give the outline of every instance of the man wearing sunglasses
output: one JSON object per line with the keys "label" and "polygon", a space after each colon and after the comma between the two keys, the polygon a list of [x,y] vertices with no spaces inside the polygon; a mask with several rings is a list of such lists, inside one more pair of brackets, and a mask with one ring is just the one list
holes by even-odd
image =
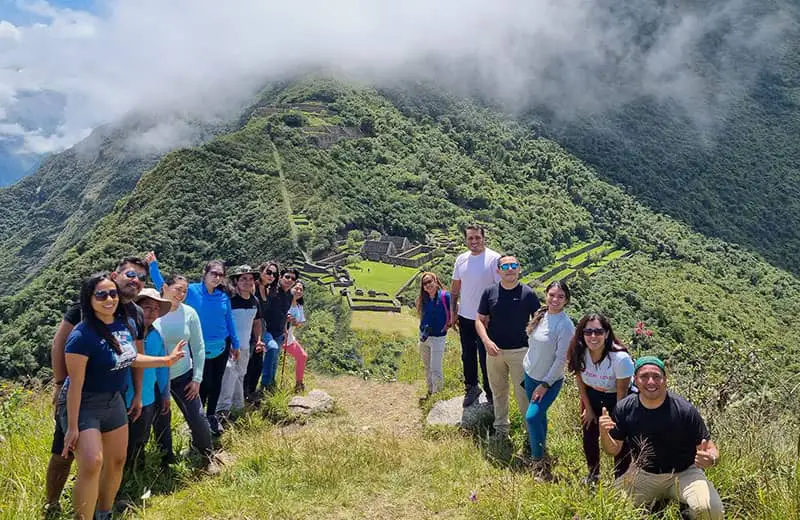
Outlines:
{"label": "man wearing sunglasses", "polygon": [[495,264],[501,255],[485,246],[485,229],[476,223],[465,228],[465,239],[468,250],[457,257],[452,276],[451,291],[451,310],[450,327],[459,326],[465,389],[463,407],[471,406],[479,397],[482,391],[478,383],[478,363],[482,371],[484,388],[488,402],[492,402],[492,391],[490,387],[487,370],[486,351],[477,334],[475,324],[479,302],[484,289],[489,286],[498,283],[500,279]]}
{"label": "man wearing sunglasses", "polygon": [[[126,257],[121,259],[115,271],[111,273],[111,278],[118,284],[120,302],[126,306],[128,316],[132,317],[137,330],[136,345],[138,351],[143,354],[144,324],[144,315],[142,309],[133,301],[144,286],[147,276],[147,264],[140,257]],[[69,474],[73,456],[66,459],[62,457],[64,433],[56,420],[50,460],[47,468],[46,483],[47,509],[57,509],[60,497]],[[67,377],[65,355],[65,347],[67,338],[74,328],[82,319],[79,303],[73,303],[67,310],[54,336],[51,349],[51,361],[55,385],[54,402]],[[129,411],[131,421],[137,420],[142,410],[141,400],[143,368],[131,368],[133,377],[134,394]]]}
{"label": "man wearing sunglasses", "polygon": [[626,473],[616,480],[615,485],[627,493],[637,506],[647,506],[660,499],[673,498],[687,504],[692,518],[722,519],[724,514],[719,494],[707,479],[704,470],[716,464],[719,453],[698,410],[684,398],[667,391],[667,377],[663,361],[653,356],[645,356],[638,359],[634,366],[634,380],[639,391],[618,401],[611,414],[604,407],[599,421],[601,444],[606,452],[616,457],[626,441],[631,449],[633,462]]}
{"label": "man wearing sunglasses", "polygon": [[511,378],[516,400],[521,414],[525,416],[528,406],[528,400],[524,388],[520,384],[524,378],[523,360],[527,351],[528,338],[526,328],[529,321],[539,307],[539,301],[530,287],[519,282],[521,268],[518,260],[513,255],[502,255],[497,262],[497,271],[500,277],[500,282],[484,289],[480,300],[475,328],[477,333],[486,348],[488,376],[493,396],[495,434],[500,438],[507,438],[510,429],[509,412],[509,374]]}

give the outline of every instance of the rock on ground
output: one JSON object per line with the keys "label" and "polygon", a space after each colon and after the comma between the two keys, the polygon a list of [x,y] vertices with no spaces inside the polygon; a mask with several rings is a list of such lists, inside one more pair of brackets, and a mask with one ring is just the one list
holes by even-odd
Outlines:
{"label": "rock on ground", "polygon": [[296,396],[291,399],[288,406],[290,411],[302,415],[311,415],[333,411],[334,400],[325,390],[315,389],[309,392],[307,396]]}
{"label": "rock on ground", "polygon": [[493,410],[490,404],[487,402],[485,394],[481,394],[480,398],[469,407],[463,408],[463,397],[459,396],[445,401],[439,401],[433,406],[426,419],[426,425],[446,425],[465,428],[471,430],[487,425],[491,425],[493,418]]}

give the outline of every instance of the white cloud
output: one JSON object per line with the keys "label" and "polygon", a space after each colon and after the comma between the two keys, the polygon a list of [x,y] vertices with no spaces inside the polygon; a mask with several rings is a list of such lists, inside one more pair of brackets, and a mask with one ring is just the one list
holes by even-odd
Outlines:
{"label": "white cloud", "polygon": [[[714,83],[690,66],[694,44],[746,5],[745,0],[718,1],[708,10],[677,10],[673,20],[662,20],[649,2],[633,4],[635,18],[655,17],[656,24],[647,47],[640,44],[629,19],[618,19],[594,0],[343,0],[306,0],[302,2],[266,0],[166,0],[107,0],[99,15],[55,7],[43,0],[18,0],[18,6],[45,21],[20,27],[0,21],[0,110],[8,113],[17,92],[49,90],[65,95],[63,123],[53,136],[34,129],[24,142],[32,150],[55,150],[72,144],[92,127],[118,119],[135,110],[172,111],[196,117],[216,117],[238,103],[262,82],[313,64],[380,77],[397,77],[419,72],[420,63],[437,63],[437,71],[449,71],[442,79],[449,83],[470,82],[511,103],[548,103],[563,111],[598,110],[643,93],[678,100],[693,111],[709,101],[709,88],[730,92],[728,81],[746,81],[748,72],[722,60]],[[731,29],[730,36],[746,51],[766,49],[782,30],[767,17]],[[141,138],[142,143],[166,142],[182,132],[161,126]]]}
{"label": "white cloud", "polygon": [[6,20],[0,20],[0,40],[10,39],[11,40],[20,40],[20,33],[19,29],[15,25],[11,23]]}

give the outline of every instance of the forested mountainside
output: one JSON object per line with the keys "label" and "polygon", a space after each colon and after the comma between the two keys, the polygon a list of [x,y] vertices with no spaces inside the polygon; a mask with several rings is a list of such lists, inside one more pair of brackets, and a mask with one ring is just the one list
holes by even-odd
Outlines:
{"label": "forested mountainside", "polygon": [[[233,263],[298,258],[300,251],[322,253],[350,229],[373,230],[423,239],[427,232],[438,230],[453,234],[456,228],[474,220],[487,223],[492,248],[514,252],[527,267],[548,265],[555,251],[580,239],[602,238],[634,253],[633,257],[576,280],[573,315],[592,308],[608,312],[622,331],[643,320],[654,333],[635,346],[638,352],[657,352],[668,357],[679,374],[702,375],[704,396],[723,405],[746,394],[779,400],[783,375],[797,371],[796,347],[788,340],[800,332],[795,313],[800,306],[800,284],[796,278],[737,246],[703,236],[668,217],[651,211],[619,188],[608,183],[554,142],[531,134],[527,127],[463,100],[418,84],[381,92],[328,79],[310,79],[266,90],[239,129],[201,146],[170,153],[143,176],[131,194],[121,199],[110,213],[39,274],[27,287],[0,302],[0,375],[9,377],[47,373],[49,344],[54,329],[81,276],[99,268],[110,268],[119,256],[156,249],[164,270],[178,269],[195,275],[203,262],[219,256]],[[291,216],[302,214],[312,225],[294,229]],[[336,323],[336,332],[345,342],[347,323]]]}
{"label": "forested mountainside", "polygon": [[[156,164],[163,153],[151,152],[135,147],[135,137],[154,128],[155,120],[142,117],[132,117],[120,123],[96,129],[90,136],[70,149],[45,159],[37,171],[11,186],[0,189],[0,273],[4,280],[0,295],[12,294],[29,282],[41,270],[71,247],[102,218],[111,211],[118,200],[132,191],[142,174]],[[191,139],[195,143],[203,142],[226,127],[198,124]]]}
{"label": "forested mountainside", "polygon": [[[723,26],[718,33],[700,42],[692,60],[692,70],[704,77],[719,91],[717,99],[707,97],[697,113],[687,112],[685,100],[667,100],[644,96],[635,99],[618,109],[565,122],[548,118],[545,125],[550,136],[595,168],[600,177],[628,187],[642,202],[689,224],[697,231],[757,250],[771,262],[799,275],[800,270],[800,139],[800,7],[796,2],[770,0],[763,2],[749,2],[738,6],[752,17],[767,12],[776,12],[773,25],[783,31],[780,40],[770,45],[768,54],[750,55],[742,51],[738,59],[726,61],[719,49],[723,44],[745,46],[750,42],[730,42],[734,28]],[[749,79],[727,85],[726,74],[741,74]],[[664,28],[654,23],[651,29],[655,35]]]}

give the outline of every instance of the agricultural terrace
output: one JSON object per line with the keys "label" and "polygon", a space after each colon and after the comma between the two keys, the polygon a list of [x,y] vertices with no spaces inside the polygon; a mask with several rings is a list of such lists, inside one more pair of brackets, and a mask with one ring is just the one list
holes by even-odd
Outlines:
{"label": "agricultural terrace", "polygon": [[[556,253],[556,260],[541,270],[525,274],[522,278],[522,283],[546,285],[553,281],[567,279],[579,271],[589,275],[598,271],[613,261],[618,259],[629,253],[629,251],[616,249],[615,245],[607,243],[597,243],[582,241]],[[562,269],[543,279],[543,277],[560,266]]]}
{"label": "agricultural terrace", "polygon": [[367,260],[362,260],[347,266],[351,276],[355,283],[356,287],[365,291],[372,290],[379,292],[385,292],[391,297],[399,290],[402,285],[418,272],[418,269]]}

